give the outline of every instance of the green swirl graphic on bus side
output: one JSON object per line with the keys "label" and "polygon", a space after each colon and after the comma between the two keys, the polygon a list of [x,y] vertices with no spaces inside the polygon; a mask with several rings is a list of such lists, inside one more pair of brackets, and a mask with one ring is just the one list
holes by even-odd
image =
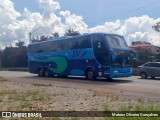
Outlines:
{"label": "green swirl graphic on bus side", "polygon": [[65,58],[63,57],[50,57],[52,58],[42,59],[37,59],[33,61],[40,62],[53,62],[58,66],[55,68],[49,68],[50,70],[56,73],[61,73],[65,71],[67,67],[67,62]]}

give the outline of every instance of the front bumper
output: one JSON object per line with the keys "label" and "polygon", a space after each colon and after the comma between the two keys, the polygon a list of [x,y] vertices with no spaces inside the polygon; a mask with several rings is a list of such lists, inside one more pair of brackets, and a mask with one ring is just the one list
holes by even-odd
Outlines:
{"label": "front bumper", "polygon": [[132,76],[132,72],[127,72],[129,73],[114,73],[110,74],[110,78],[115,78],[124,77],[128,77]]}

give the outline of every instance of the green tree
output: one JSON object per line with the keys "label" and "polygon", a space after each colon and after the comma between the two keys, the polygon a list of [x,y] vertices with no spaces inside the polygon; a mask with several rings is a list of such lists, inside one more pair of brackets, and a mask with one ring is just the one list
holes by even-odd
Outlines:
{"label": "green tree", "polygon": [[53,37],[59,37],[59,33],[58,32],[54,32],[53,34],[52,32]]}
{"label": "green tree", "polygon": [[160,62],[160,54],[156,54],[158,55],[155,55],[155,60],[158,62]]}
{"label": "green tree", "polygon": [[48,39],[48,37],[43,35],[40,37],[40,41],[47,41]]}
{"label": "green tree", "polygon": [[22,41],[18,41],[18,42],[14,44],[18,47],[23,47],[24,46],[24,42]]}
{"label": "green tree", "polygon": [[29,66],[26,64],[28,64],[27,59],[27,47],[22,45],[23,44],[15,44],[19,46],[17,47],[6,47],[3,51],[1,55],[1,66],[5,68],[12,67],[25,67]]}
{"label": "green tree", "polygon": [[139,56],[138,65],[145,64],[143,63],[154,61],[155,59],[155,55],[148,50],[139,50],[141,49],[137,50],[138,56]]}
{"label": "green tree", "polygon": [[76,36],[81,34],[77,31],[72,30],[74,29],[68,29],[65,34],[65,36]]}

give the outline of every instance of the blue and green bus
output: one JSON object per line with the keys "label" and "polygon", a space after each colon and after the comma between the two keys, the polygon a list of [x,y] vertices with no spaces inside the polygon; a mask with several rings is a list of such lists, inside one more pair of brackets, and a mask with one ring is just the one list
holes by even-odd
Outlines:
{"label": "blue and green bus", "polygon": [[133,51],[129,49],[124,37],[116,34],[96,33],[91,33],[87,34],[74,36],[70,36],[53,38],[47,41],[37,42],[29,44],[28,49],[28,60],[29,72],[32,73],[37,74],[41,77],[46,76],[44,77],[53,76],[66,76],[70,75],[75,76],[85,76],[87,80],[88,79],[96,79],[97,77],[101,77],[109,79],[121,77],[128,77],[132,75],[131,56],[133,52]]}

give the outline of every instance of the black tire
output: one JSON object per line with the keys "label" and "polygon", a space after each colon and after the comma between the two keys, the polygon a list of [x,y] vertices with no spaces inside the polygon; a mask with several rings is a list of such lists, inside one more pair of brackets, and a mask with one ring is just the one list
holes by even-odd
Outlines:
{"label": "black tire", "polygon": [[140,75],[142,79],[146,79],[147,78],[147,74],[144,72],[143,71]]}
{"label": "black tire", "polygon": [[44,70],[41,68],[39,68],[38,71],[38,76],[40,77],[44,77]]}
{"label": "black tire", "polygon": [[46,77],[50,77],[48,68],[45,68],[44,73],[45,78]]}
{"label": "black tire", "polygon": [[153,79],[155,79],[155,77],[153,76],[150,77]]}
{"label": "black tire", "polygon": [[88,69],[86,73],[86,79],[91,80],[95,80],[96,78],[92,69]]}
{"label": "black tire", "polygon": [[113,79],[111,78],[107,78],[107,81],[113,81]]}

